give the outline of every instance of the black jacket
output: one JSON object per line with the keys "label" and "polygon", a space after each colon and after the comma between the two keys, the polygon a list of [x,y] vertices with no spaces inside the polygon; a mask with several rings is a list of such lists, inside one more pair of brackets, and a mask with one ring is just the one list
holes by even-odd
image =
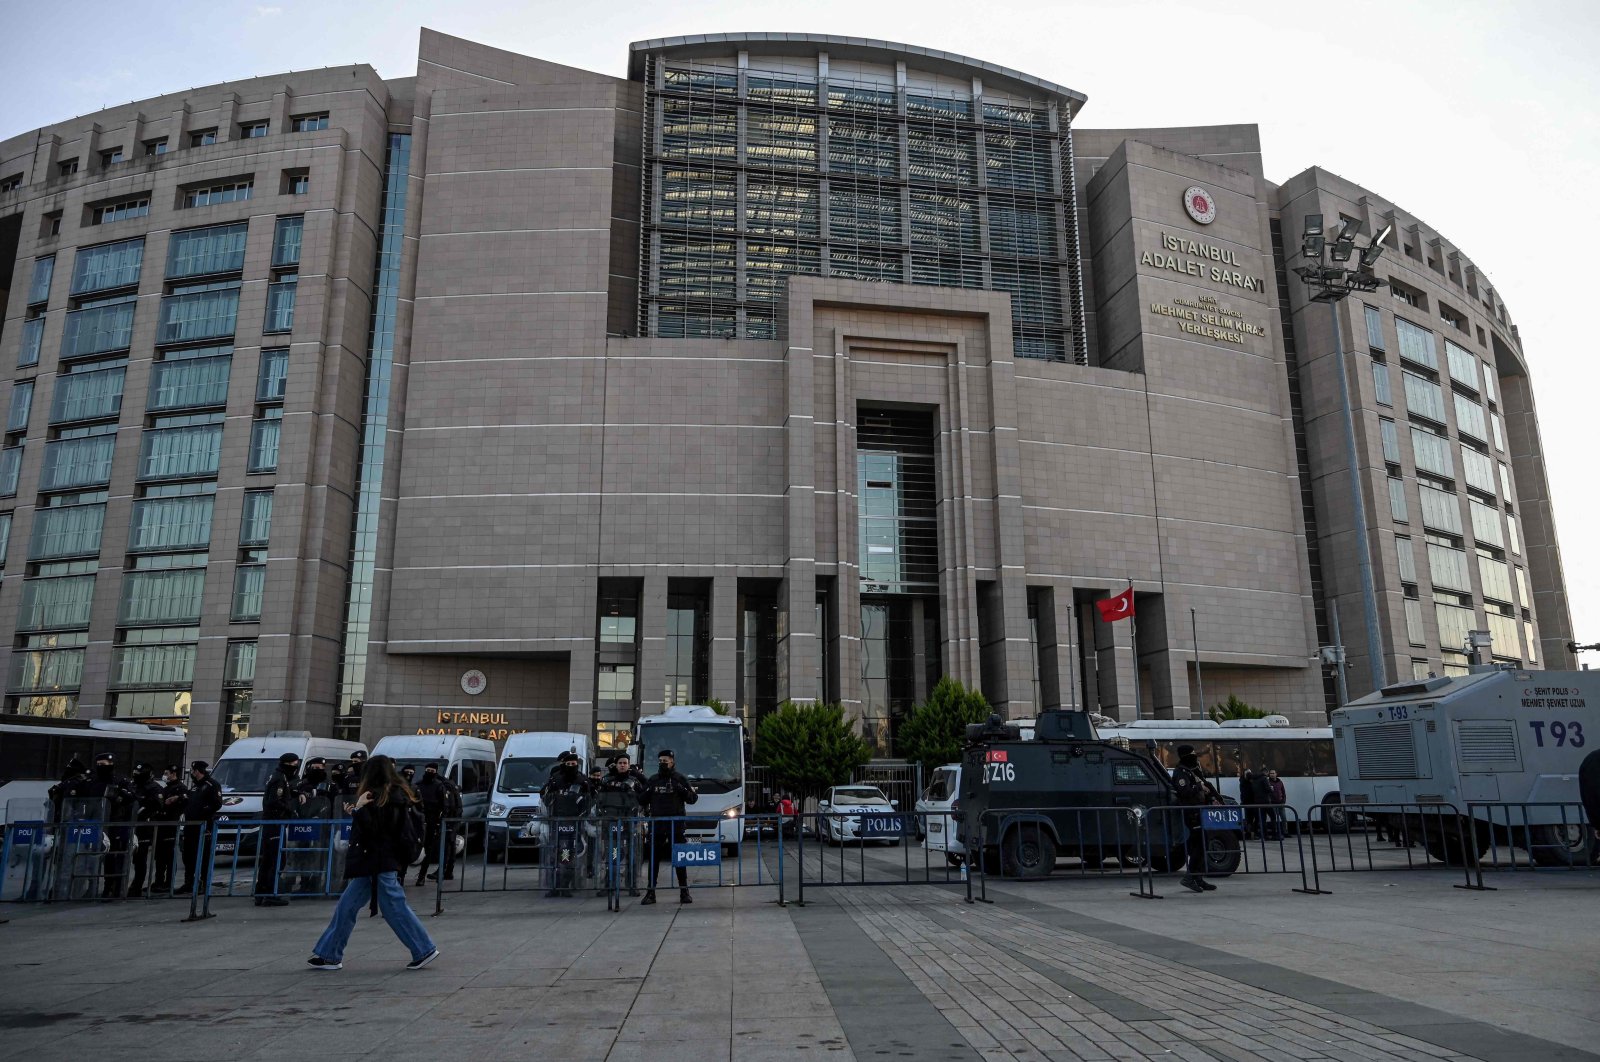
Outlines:
{"label": "black jacket", "polygon": [[1199,771],[1180,764],[1172,773],[1172,781],[1176,790],[1177,802],[1185,806],[1200,806],[1210,803],[1213,791],[1210,785]]}
{"label": "black jacket", "polygon": [[115,775],[108,779],[92,775],[73,782],[66,787],[66,797],[77,805],[68,812],[80,817],[86,812],[99,818],[99,813],[88,810],[88,804],[97,801],[104,801],[103,821],[110,823],[123,823],[133,820],[137,806],[137,796],[129,780]]}
{"label": "black jacket", "polygon": [[642,793],[646,780],[642,773],[636,768],[630,768],[626,773],[620,772],[613,767],[600,779],[594,801],[594,805],[600,814],[609,817],[631,817],[639,811]]}
{"label": "black jacket", "polygon": [[158,817],[160,821],[175,821],[182,817],[188,796],[188,788],[180,781],[173,781],[162,785],[161,812]]}
{"label": "black jacket", "polygon": [[450,779],[441,774],[436,774],[430,782],[424,772],[424,779],[415,787],[426,817],[431,823],[446,818],[456,818],[461,816],[461,801],[459,789]]}
{"label": "black jacket", "polygon": [[550,777],[541,791],[541,801],[546,815],[558,818],[575,818],[584,815],[588,810],[593,789],[589,779],[574,767],[557,767],[552,769]]}
{"label": "black jacket", "polygon": [[402,795],[396,794],[386,805],[380,806],[374,801],[356,810],[352,816],[351,836],[346,865],[346,880],[373,876],[387,872],[400,872],[403,868],[397,851],[404,828],[407,802]]}
{"label": "black jacket", "polygon": [[295,780],[280,770],[274,770],[266,784],[262,802],[262,818],[267,821],[292,819],[298,816],[299,803]]}
{"label": "black jacket", "polygon": [[142,783],[136,783],[134,787],[138,804],[135,819],[140,822],[152,822],[162,820],[164,808],[162,801],[164,790],[163,786],[152,779],[148,779]]}
{"label": "black jacket", "polygon": [[650,817],[676,817],[685,815],[686,805],[697,803],[698,796],[684,775],[674,770],[666,774],[659,773],[646,777],[641,792],[641,805]]}
{"label": "black jacket", "polygon": [[187,789],[183,813],[184,819],[189,822],[209,822],[214,820],[222,805],[222,794],[221,787],[210,774],[206,774],[202,779]]}

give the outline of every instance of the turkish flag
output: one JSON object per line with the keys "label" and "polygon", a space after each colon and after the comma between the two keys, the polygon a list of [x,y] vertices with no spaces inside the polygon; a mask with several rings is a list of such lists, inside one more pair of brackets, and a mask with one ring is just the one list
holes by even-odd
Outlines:
{"label": "turkish flag", "polygon": [[1103,621],[1109,623],[1132,617],[1134,613],[1133,589],[1131,585],[1126,591],[1113,597],[1101,600],[1095,602]]}

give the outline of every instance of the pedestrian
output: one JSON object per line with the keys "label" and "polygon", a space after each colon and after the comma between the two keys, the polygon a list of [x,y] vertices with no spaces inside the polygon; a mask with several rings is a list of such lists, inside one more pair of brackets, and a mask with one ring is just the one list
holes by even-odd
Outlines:
{"label": "pedestrian", "polygon": [[546,897],[571,897],[575,886],[581,837],[581,819],[588,811],[592,792],[588,779],[581,771],[579,758],[575,752],[567,751],[560,755],[545,786],[541,789],[541,806],[549,826],[542,855],[546,876]]}
{"label": "pedestrian", "polygon": [[1268,806],[1272,804],[1270,787],[1265,773],[1257,771],[1251,775],[1251,787],[1248,802],[1253,807],[1250,816],[1254,821],[1255,831],[1258,836],[1266,838],[1271,814]]}
{"label": "pedestrian", "polygon": [[161,810],[156,828],[153,852],[155,866],[151,893],[170,893],[172,889],[177,838],[181,827],[177,824],[182,815],[188,791],[182,780],[182,773],[178,764],[169,764],[162,771]]}
{"label": "pedestrian", "polygon": [[1186,875],[1179,881],[1185,888],[1195,892],[1215,891],[1216,887],[1204,879],[1202,873],[1206,866],[1206,854],[1201,807],[1214,803],[1218,798],[1215,790],[1202,774],[1198,758],[1192,745],[1184,744],[1177,747],[1178,765],[1172,772],[1172,780],[1177,792],[1178,803],[1186,808],[1183,814],[1187,831],[1186,846]]}
{"label": "pedestrian", "polygon": [[407,764],[400,772],[402,779],[411,790],[416,794],[416,787],[415,778],[416,770],[415,766],[411,764]]}
{"label": "pedestrian", "polygon": [[796,817],[796,805],[792,797],[786,792],[780,792],[776,805],[779,818],[779,838],[798,834],[798,823]]}
{"label": "pedestrian", "polygon": [[307,800],[306,795],[298,791],[297,779],[301,763],[299,755],[289,752],[280,756],[277,768],[268,779],[262,799],[262,823],[258,848],[254,893],[255,906],[287,906],[288,901],[278,894],[282,845],[289,821],[298,818],[299,809]]}
{"label": "pedestrian", "polygon": [[364,750],[359,749],[352,753],[343,773],[342,794],[342,811],[347,816],[353,814],[355,797],[359,789],[368,755]]}
{"label": "pedestrian", "polygon": [[[440,774],[438,763],[429,763],[424,766],[422,781],[413,790],[420,801],[426,820],[426,836],[415,885],[422,885],[425,880],[437,880],[441,869],[445,881],[453,880],[455,826],[462,813],[462,803],[459,788],[447,776]],[[428,868],[437,862],[440,868],[429,874]]]}
{"label": "pedestrian", "polygon": [[[100,822],[109,844],[100,869],[101,888],[100,899],[120,899],[126,881],[128,848],[132,839],[132,822],[137,806],[137,799],[130,781],[116,774],[114,754],[100,751],[94,758],[94,769],[91,775],[79,778],[66,789],[68,820]],[[76,878],[77,865],[75,860],[69,870],[69,876]]]}
{"label": "pedestrian", "polygon": [[1276,840],[1282,837],[1284,830],[1284,814],[1283,809],[1286,804],[1286,788],[1283,782],[1279,779],[1277,771],[1269,769],[1267,776],[1267,795],[1271,809],[1269,813],[1269,824],[1272,830],[1272,839]]}
{"label": "pedestrian", "polygon": [[[607,887],[613,874],[626,881],[630,896],[637,896],[637,854],[635,818],[640,811],[640,796],[646,781],[642,773],[632,766],[629,756],[625,753],[615,758],[599,782],[594,804],[604,848],[607,870]],[[597,887],[597,895],[603,894],[607,889]]]}
{"label": "pedestrian", "polygon": [[156,781],[149,767],[143,763],[136,763],[132,772],[132,786],[136,801],[134,834],[135,842],[132,854],[132,867],[127,896],[137,898],[144,894],[146,875],[154,853],[156,834],[164,809],[163,803],[164,789],[161,783]]}
{"label": "pedestrian", "polygon": [[[640,798],[646,812],[650,817],[648,888],[640,906],[655,904],[660,862],[664,859],[670,862],[674,845],[684,841],[686,805],[697,803],[698,794],[685,777],[675,770],[675,757],[669,748],[658,752],[658,773],[646,781]],[[688,887],[686,867],[678,866],[675,870],[680,892],[680,904],[693,903]]]}
{"label": "pedestrian", "polygon": [[[222,806],[222,789],[211,775],[208,761],[196,760],[191,763],[190,784],[187,789],[183,810],[182,856],[184,867],[184,881],[176,890],[180,895],[194,891],[198,867],[209,870],[209,859],[201,863],[201,835],[214,830],[216,817]],[[215,839],[213,835],[209,847],[215,849]]]}
{"label": "pedestrian", "polygon": [[1578,772],[1579,795],[1588,821],[1589,828],[1595,841],[1600,842],[1600,749],[1591,752],[1581,761]]}
{"label": "pedestrian", "polygon": [[1254,772],[1241,765],[1238,776],[1239,794],[1239,802],[1245,809],[1245,837],[1250,840],[1257,834],[1259,821],[1255,812],[1250,807],[1255,803],[1256,789]]}
{"label": "pedestrian", "polygon": [[342,969],[342,958],[360,911],[375,893],[384,919],[412,957],[405,969],[421,970],[439,956],[439,950],[407,903],[399,876],[415,857],[414,849],[422,842],[414,820],[419,817],[415,795],[406,787],[389,756],[374,756],[364,769],[353,804],[351,841],[344,889],[328,925],[306,963],[313,969],[327,972]]}

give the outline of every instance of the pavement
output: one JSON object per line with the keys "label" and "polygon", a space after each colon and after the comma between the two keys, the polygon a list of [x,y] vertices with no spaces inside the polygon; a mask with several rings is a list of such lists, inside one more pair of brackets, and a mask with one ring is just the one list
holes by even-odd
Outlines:
{"label": "pavement", "polygon": [[[806,887],[804,906],[766,886],[696,889],[692,906],[663,891],[660,905],[607,912],[604,898],[545,899],[533,891],[453,893],[434,917],[432,891],[409,890],[442,956],[423,972],[404,971],[407,955],[381,920],[361,919],[339,973],[317,973],[303,964],[332,909],[328,900],[296,900],[288,909],[254,908],[247,899],[217,899],[211,920],[183,924],[187,903],[0,905],[0,1032],[10,1059],[239,1060],[293,1057],[614,1060],[918,1059],[933,1062],[1180,1059],[1189,1062],[1409,1060],[1508,1062],[1600,1059],[1600,969],[1593,928],[1600,920],[1600,874],[1491,874],[1494,892],[1456,890],[1459,872],[1397,870],[1324,876],[1325,896],[1291,892],[1299,876],[1235,876],[1201,897],[1159,878],[1162,900],[1134,899],[1131,879],[1111,877],[989,883],[989,903],[968,904],[959,886]],[[872,852],[869,862],[890,869],[904,854]]]}

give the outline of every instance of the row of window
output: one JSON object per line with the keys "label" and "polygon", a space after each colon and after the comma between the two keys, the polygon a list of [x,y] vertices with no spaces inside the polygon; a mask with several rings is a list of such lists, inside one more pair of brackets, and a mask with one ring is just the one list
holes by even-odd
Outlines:
{"label": "row of window", "polygon": [[[290,116],[290,131],[296,133],[328,129],[329,117],[327,112]],[[250,139],[268,136],[271,132],[269,120],[258,120],[238,123],[235,139]],[[140,144],[140,155],[145,158],[155,158],[167,154],[171,148],[170,137],[163,136],[146,140]],[[193,149],[218,143],[219,130],[216,126],[192,131],[188,135],[188,146]],[[101,150],[98,155],[101,170],[125,162],[131,157],[121,145]],[[58,161],[56,165],[56,177],[66,177],[77,174],[80,169],[80,158],[73,157]],[[0,194],[21,188],[24,176],[18,173],[0,179]]]}

